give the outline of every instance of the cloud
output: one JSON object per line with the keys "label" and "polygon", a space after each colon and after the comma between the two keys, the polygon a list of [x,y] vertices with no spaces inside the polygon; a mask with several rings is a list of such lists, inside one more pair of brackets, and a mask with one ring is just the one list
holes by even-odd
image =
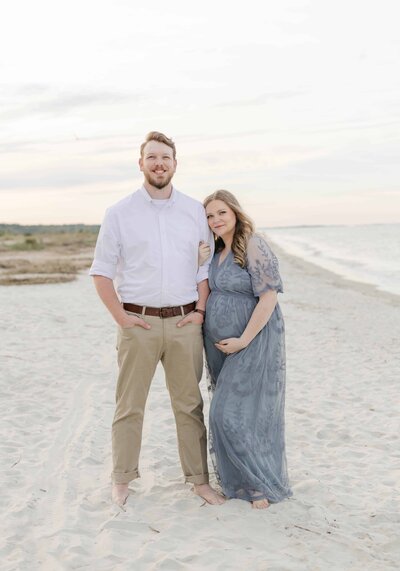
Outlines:
{"label": "cloud", "polygon": [[135,167],[130,160],[119,160],[111,157],[103,161],[88,160],[65,156],[60,163],[52,157],[46,162],[39,156],[39,164],[30,164],[19,170],[17,177],[14,171],[1,172],[1,183],[0,192],[6,192],[13,189],[23,189],[32,191],[50,189],[58,191],[75,188],[88,184],[96,184],[100,185],[111,182],[116,184],[131,180],[135,173]]}
{"label": "cloud", "polygon": [[[77,90],[70,89],[60,90],[55,90],[50,86],[36,84],[27,84],[8,92],[3,89],[1,95],[2,106],[7,109],[0,114],[1,118],[7,120],[36,116],[58,116],[62,117],[66,114],[84,108],[89,108],[95,106],[101,106],[116,105],[127,102],[131,103],[143,101],[147,96],[144,92],[130,92],[96,91],[87,89]],[[15,106],[15,101],[19,102]]]}
{"label": "cloud", "polygon": [[282,91],[272,92],[261,94],[256,97],[245,99],[239,100],[220,103],[215,106],[218,107],[224,107],[231,106],[235,107],[252,106],[263,105],[267,103],[272,100],[279,100],[291,98],[299,96],[304,94],[307,92],[304,90],[284,90]]}

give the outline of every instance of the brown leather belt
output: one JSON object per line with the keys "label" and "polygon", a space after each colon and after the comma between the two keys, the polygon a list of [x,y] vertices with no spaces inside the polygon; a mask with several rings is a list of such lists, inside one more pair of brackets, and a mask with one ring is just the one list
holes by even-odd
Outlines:
{"label": "brown leather belt", "polygon": [[163,318],[186,315],[195,309],[195,302],[193,302],[188,304],[180,306],[158,308],[145,306],[143,312],[143,307],[135,304],[129,303],[123,303],[123,307],[128,311],[135,313],[158,317]]}

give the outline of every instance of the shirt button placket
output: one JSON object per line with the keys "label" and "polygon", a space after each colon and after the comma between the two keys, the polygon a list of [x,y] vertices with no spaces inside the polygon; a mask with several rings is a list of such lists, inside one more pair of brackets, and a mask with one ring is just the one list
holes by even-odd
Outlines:
{"label": "shirt button placket", "polygon": [[161,247],[161,287],[160,298],[161,306],[169,305],[166,300],[167,290],[167,261],[166,257],[167,253],[167,246],[166,225],[165,218],[162,210],[159,214],[160,245]]}

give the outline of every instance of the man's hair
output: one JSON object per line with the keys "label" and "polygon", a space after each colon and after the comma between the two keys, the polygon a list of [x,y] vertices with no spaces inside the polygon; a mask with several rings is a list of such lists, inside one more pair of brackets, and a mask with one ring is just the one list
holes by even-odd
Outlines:
{"label": "man's hair", "polygon": [[143,159],[144,146],[151,141],[156,141],[164,144],[170,147],[173,151],[173,157],[176,161],[176,149],[175,144],[172,140],[162,133],[155,131],[153,131],[148,133],[145,140],[142,144],[140,148],[140,155]]}

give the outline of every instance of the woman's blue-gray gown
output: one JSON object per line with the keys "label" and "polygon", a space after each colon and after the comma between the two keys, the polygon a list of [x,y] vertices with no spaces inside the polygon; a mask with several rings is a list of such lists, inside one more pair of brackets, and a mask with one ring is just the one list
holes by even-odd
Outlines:
{"label": "woman's blue-gray gown", "polygon": [[282,292],[282,286],[277,259],[261,236],[253,235],[249,240],[247,252],[247,268],[241,268],[234,260],[231,251],[219,267],[219,254],[215,255],[210,267],[209,282],[211,292],[207,302],[204,337],[207,366],[212,396],[210,408],[210,451],[222,489],[226,496],[251,501],[266,498],[270,503],[278,502],[292,495],[289,485],[285,449],[284,428],[285,378],[285,355],[284,322],[280,308],[277,304],[267,324],[246,348],[234,354],[226,355],[217,349],[213,343],[223,339],[240,336],[246,327],[261,294],[271,289]]}

